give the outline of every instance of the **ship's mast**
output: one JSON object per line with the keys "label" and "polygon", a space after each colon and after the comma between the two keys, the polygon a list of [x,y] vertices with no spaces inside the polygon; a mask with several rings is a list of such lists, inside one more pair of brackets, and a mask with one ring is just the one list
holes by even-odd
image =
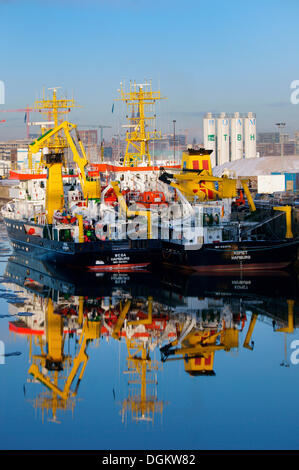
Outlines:
{"label": "ship's mast", "polygon": [[[163,366],[157,362],[159,361],[150,359],[150,340],[144,341],[133,337],[129,338],[127,334],[126,342],[128,351],[127,364],[127,369],[124,373],[129,375],[128,385],[130,386],[128,398],[123,401],[122,406],[122,419],[123,423],[129,412],[133,420],[138,421],[154,421],[154,417],[158,412],[162,415],[164,407],[163,401],[158,400],[157,391],[157,383],[156,372]],[[148,297],[147,306],[148,310],[148,314],[147,318],[127,321],[126,327],[130,328],[134,326],[138,328],[146,325],[150,326],[153,322],[153,301],[152,297]]]}
{"label": "ship's mast", "polygon": [[[127,363],[128,369],[124,372],[130,375],[128,382],[130,389],[128,398],[123,401],[122,406],[122,420],[124,423],[127,413],[131,413],[132,419],[136,421],[150,421],[154,422],[155,415],[159,413],[162,415],[164,407],[163,401],[158,400],[156,387],[157,385],[157,380],[154,373],[161,367],[157,361],[150,358],[147,344],[138,342],[133,339],[127,339],[127,344],[128,354]],[[140,384],[140,390],[138,386]]]}
{"label": "ship's mast", "polygon": [[123,127],[128,127],[126,134],[126,150],[123,162],[124,166],[137,166],[141,164],[151,165],[151,156],[149,150],[149,142],[153,140],[158,140],[162,139],[161,132],[155,129],[151,131],[147,128],[152,127],[150,122],[155,122],[156,115],[148,115],[146,112],[154,107],[156,101],[162,99],[160,91],[153,91],[151,83],[138,84],[135,82],[130,82],[130,88],[128,92],[124,91],[123,84],[121,83],[120,93],[121,97],[120,100],[125,102],[128,109],[128,113],[127,117],[129,124]]}
{"label": "ship's mast", "polygon": [[[44,89],[43,92],[43,99],[35,101],[34,105],[34,109],[39,112],[44,114],[48,117],[48,121],[53,121],[53,128],[56,128],[64,119],[64,115],[68,114],[73,107],[77,107],[73,98],[72,99],[68,99],[64,97],[58,98],[57,95],[57,90],[61,87],[48,88],[53,91],[52,97],[46,97]],[[68,146],[66,139],[61,135],[57,133],[47,144],[48,149],[56,153],[60,153],[64,154],[65,150]],[[44,134],[46,130],[45,128],[42,128],[42,134]]]}

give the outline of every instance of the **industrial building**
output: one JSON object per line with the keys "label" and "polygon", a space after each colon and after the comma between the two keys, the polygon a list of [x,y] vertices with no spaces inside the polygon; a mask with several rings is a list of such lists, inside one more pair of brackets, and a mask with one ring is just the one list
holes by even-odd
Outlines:
{"label": "industrial building", "polygon": [[211,113],[207,113],[203,120],[204,147],[209,150],[212,150],[211,158],[213,166],[225,164],[227,162],[233,161],[245,158],[254,158],[257,156],[256,141],[256,118],[255,114],[250,112],[245,114],[237,112],[233,114],[228,114],[223,112],[217,115]]}
{"label": "industrial building", "polygon": [[279,132],[259,132],[257,135],[257,143],[279,143],[280,141],[280,139]]}
{"label": "industrial building", "polygon": [[20,139],[16,140],[13,140],[0,142],[0,160],[11,162],[11,154],[12,150],[15,150],[21,148],[26,148],[31,143],[31,139]]}
{"label": "industrial building", "polygon": [[[286,133],[270,132],[265,132],[257,134],[257,153],[260,157],[282,155],[280,156],[299,154],[299,132],[294,134],[295,138],[293,139],[290,138],[290,134]],[[298,134],[297,136],[297,145],[296,143],[296,134]],[[296,144],[298,149],[296,151]]]}
{"label": "industrial building", "polygon": [[96,129],[90,129],[86,130],[79,130],[78,132],[81,140],[84,146],[93,145],[97,145],[98,143],[98,133]]}
{"label": "industrial building", "polygon": [[258,192],[271,193],[278,191],[286,191],[299,192],[299,159],[298,155],[285,156],[283,159],[280,155],[275,155],[277,156],[268,157],[245,159],[231,162],[227,162],[219,166],[215,166],[213,170],[213,175],[218,177],[224,174],[229,174],[235,177],[241,177],[248,178],[251,184],[250,186]]}
{"label": "industrial building", "polygon": [[298,155],[299,155],[299,131],[295,131],[294,134],[294,138],[295,154]]}

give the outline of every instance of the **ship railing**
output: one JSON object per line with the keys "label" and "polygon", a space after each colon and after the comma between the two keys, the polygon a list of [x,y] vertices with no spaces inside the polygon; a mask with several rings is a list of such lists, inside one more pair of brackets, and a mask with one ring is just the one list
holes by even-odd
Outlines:
{"label": "ship railing", "polygon": [[260,222],[253,224],[252,226],[248,227],[244,230],[242,230],[242,236],[243,236],[248,233],[249,233],[258,228],[263,226],[268,223],[271,222],[277,218],[282,216],[283,214],[283,212],[276,214],[273,216],[268,217],[268,218]]}
{"label": "ship railing", "polygon": [[38,212],[33,214],[34,222],[37,224],[41,225],[45,225],[46,221],[45,212]]}

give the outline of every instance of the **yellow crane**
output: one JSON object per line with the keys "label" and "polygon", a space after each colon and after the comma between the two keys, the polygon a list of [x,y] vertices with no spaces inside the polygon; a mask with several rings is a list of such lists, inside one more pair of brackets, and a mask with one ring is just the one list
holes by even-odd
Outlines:
{"label": "yellow crane", "polygon": [[[64,207],[64,196],[62,172],[63,160],[63,154],[59,145],[56,149],[54,142],[58,135],[60,143],[61,133],[65,139],[72,152],[73,159],[79,170],[79,177],[83,194],[84,200],[93,199],[99,199],[101,194],[101,190],[99,177],[91,178],[87,177],[85,169],[89,162],[78,132],[76,133],[79,150],[71,134],[73,130],[77,131],[75,124],[64,121],[53,129],[49,130],[29,145],[31,155],[43,149],[44,152],[41,158],[41,162],[48,170],[46,193],[46,215],[48,224],[52,224],[54,212],[60,210]],[[48,144],[52,144],[49,149]]]}
{"label": "yellow crane", "polygon": [[[188,199],[193,201],[195,199],[202,202],[219,199],[232,198],[237,197],[237,184],[238,180],[224,176],[221,178],[213,176],[210,157],[211,151],[204,149],[195,150],[189,149],[182,154],[182,161],[180,171],[172,174],[165,172],[163,169],[159,179],[165,183],[181,191]],[[247,184],[248,180],[240,179],[241,183],[248,201],[251,211],[255,211],[256,208]]]}
{"label": "yellow crane", "polygon": [[160,348],[162,362],[168,361],[170,356],[176,356],[171,360],[180,359],[184,360],[185,371],[194,376],[203,375],[213,375],[215,374],[213,369],[215,352],[221,350],[229,351],[233,348],[238,348],[238,343],[239,331],[235,328],[226,328],[224,327],[220,330],[215,332],[210,329],[200,330],[195,327],[193,327],[189,333],[180,340],[180,338]]}
{"label": "yellow crane", "polygon": [[[45,315],[47,352],[44,352],[41,346],[41,354],[32,356],[33,362],[27,372],[46,387],[52,393],[48,396],[44,394],[41,399],[36,401],[36,404],[44,410],[52,410],[53,421],[56,421],[57,409],[67,409],[69,401],[73,409],[73,401],[77,394],[79,385],[83,377],[88,359],[86,349],[89,341],[100,337],[100,321],[95,321],[91,322],[84,318],[80,313],[80,308],[82,311],[82,297],[79,301],[79,317],[83,322],[82,330],[79,341],[80,348],[74,359],[70,356],[64,354],[63,316],[58,313],[54,313],[53,299],[49,298]],[[62,373],[65,373],[66,366],[72,366],[64,381],[64,386],[60,387],[58,383]],[[70,389],[77,375],[78,376],[76,386],[74,392]]]}
{"label": "yellow crane", "polygon": [[[53,92],[51,98],[45,95],[45,90],[43,90],[43,96],[41,100],[35,101],[33,108],[36,111],[47,116],[49,122],[40,123],[41,127],[42,135],[46,133],[49,123],[53,122],[53,128],[55,128],[64,120],[63,117],[70,112],[72,108],[79,106],[75,105],[74,99],[68,99],[64,97],[58,97],[57,89],[61,87],[50,88]],[[64,150],[68,147],[66,141],[61,134],[56,134],[54,138],[47,142],[47,146],[52,152],[57,153],[64,154]],[[30,171],[32,168],[32,155],[31,148],[29,145],[28,154],[28,164]]]}

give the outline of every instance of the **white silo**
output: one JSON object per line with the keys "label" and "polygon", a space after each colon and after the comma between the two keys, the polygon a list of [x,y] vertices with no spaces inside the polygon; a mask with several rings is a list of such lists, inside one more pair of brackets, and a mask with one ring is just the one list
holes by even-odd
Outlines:
{"label": "white silo", "polygon": [[245,158],[256,158],[256,119],[254,114],[250,112],[249,112],[246,118],[244,118],[244,142]]}
{"label": "white silo", "polygon": [[217,119],[217,165],[220,165],[229,161],[229,120],[224,112],[219,115]]}
{"label": "white silo", "polygon": [[214,150],[211,154],[211,164],[213,168],[216,164],[216,121],[214,117],[213,118],[212,113],[207,113],[203,120],[203,124],[204,144],[204,148],[208,150]]}
{"label": "white silo", "polygon": [[233,161],[244,158],[243,157],[243,123],[239,113],[235,112],[233,117],[231,119],[231,161]]}

